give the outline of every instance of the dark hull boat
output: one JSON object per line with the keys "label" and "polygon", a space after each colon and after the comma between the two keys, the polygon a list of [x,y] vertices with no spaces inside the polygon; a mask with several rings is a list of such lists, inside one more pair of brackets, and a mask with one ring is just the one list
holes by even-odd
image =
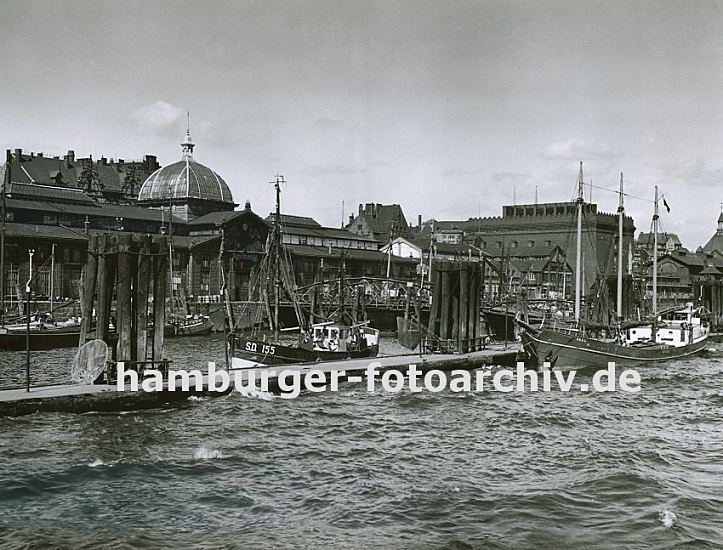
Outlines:
{"label": "dark hull boat", "polygon": [[[75,325],[67,327],[44,327],[40,328],[31,326],[29,340],[31,350],[44,350],[78,346],[80,335],[80,327]],[[17,351],[26,349],[26,338],[27,336],[25,327],[2,327],[0,330],[0,350]]]}
{"label": "dark hull boat", "polygon": [[337,329],[336,338],[329,338],[329,349],[320,347],[321,341],[316,333],[313,343],[311,338],[302,339],[301,343],[297,346],[268,342],[239,335],[232,335],[229,344],[229,354],[231,358],[231,368],[250,368],[260,366],[266,366],[305,363],[336,361],[361,358],[374,357],[378,354],[378,330],[365,328],[357,340],[361,344],[353,349],[347,349],[345,334],[335,325],[326,325],[322,327],[314,327],[316,331],[325,329],[332,332]]}
{"label": "dark hull boat", "polygon": [[531,331],[529,327],[521,333],[523,349],[530,361],[536,366],[543,366],[545,362],[560,369],[580,369],[588,367],[603,368],[610,361],[621,367],[639,366],[645,364],[654,364],[664,361],[679,359],[695,355],[704,351],[707,343],[705,338],[687,345],[675,347],[664,344],[645,343],[625,345],[586,337],[574,330],[567,331],[546,329]]}
{"label": "dark hull boat", "polygon": [[207,335],[212,331],[213,323],[209,317],[205,316],[200,318],[184,319],[174,320],[164,325],[164,336],[169,337],[194,336],[201,335]]}
{"label": "dark hull boat", "polygon": [[[504,309],[490,308],[483,308],[483,314],[486,321],[488,334],[497,340],[503,340],[507,339],[512,341],[517,339],[517,327],[515,323],[516,312],[511,308],[506,313]],[[534,326],[542,323],[542,316],[533,314],[528,316],[529,324]]]}
{"label": "dark hull boat", "polygon": [[[64,348],[70,348],[79,346],[81,328],[77,325],[63,326],[51,326],[45,325],[41,327],[31,325],[29,341],[31,351],[37,351]],[[26,328],[18,325],[10,327],[0,327],[0,350],[13,351],[26,350]],[[117,340],[117,334],[113,333],[108,335],[113,345]]]}

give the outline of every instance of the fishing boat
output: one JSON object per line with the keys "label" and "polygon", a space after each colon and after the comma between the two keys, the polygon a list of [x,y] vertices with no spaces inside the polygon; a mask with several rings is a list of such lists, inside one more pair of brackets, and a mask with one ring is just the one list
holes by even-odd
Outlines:
{"label": "fishing boat", "polygon": [[[683,308],[662,315],[658,313],[657,298],[657,281],[658,187],[655,187],[653,225],[654,239],[652,272],[653,270],[652,319],[647,323],[633,323],[627,326],[623,323],[622,287],[623,245],[618,245],[617,310],[617,325],[608,330],[586,330],[586,324],[580,315],[581,289],[581,235],[583,192],[583,171],[581,162],[578,180],[577,213],[577,246],[575,280],[575,323],[566,325],[555,323],[534,327],[517,318],[515,322],[522,328],[521,337],[524,351],[529,361],[539,367],[544,367],[546,363],[558,369],[578,369],[588,367],[602,367],[611,362],[624,367],[645,364],[651,365],[670,360],[684,358],[703,352],[706,348],[709,329],[701,308],[695,308],[691,302]],[[624,210],[623,176],[621,173],[618,210],[619,226],[618,243],[622,243]]]}
{"label": "fishing boat", "polygon": [[[277,176],[275,181],[276,201],[275,224],[268,240],[268,252],[261,267],[257,281],[267,281],[266,288],[262,289],[262,301],[266,306],[258,311],[266,311],[268,323],[273,331],[272,337],[258,336],[253,332],[259,323],[253,323],[252,335],[236,334],[232,316],[232,309],[225,291],[226,310],[231,330],[228,339],[228,352],[231,368],[236,369],[275,365],[343,360],[377,356],[379,347],[379,331],[369,326],[368,321],[356,321],[352,315],[344,309],[344,291],[343,264],[339,279],[339,306],[338,318],[315,323],[307,322],[296,297],[290,263],[281,264],[287,256],[284,252],[281,241],[280,184],[284,182],[283,176]],[[279,306],[282,292],[291,299],[299,326],[283,329],[279,325]],[[273,294],[274,305],[272,313],[268,294]],[[282,341],[281,332],[291,335]]]}
{"label": "fishing boat", "polygon": [[29,327],[25,324],[11,324],[0,327],[0,350],[25,350],[28,342],[31,350],[44,350],[78,346],[80,334],[80,319],[65,322],[51,323],[40,320],[32,321]]}
{"label": "fishing boat", "polygon": [[164,336],[169,337],[189,336],[208,335],[212,330],[213,324],[209,316],[203,315],[188,315],[182,316],[174,313],[164,327]]}

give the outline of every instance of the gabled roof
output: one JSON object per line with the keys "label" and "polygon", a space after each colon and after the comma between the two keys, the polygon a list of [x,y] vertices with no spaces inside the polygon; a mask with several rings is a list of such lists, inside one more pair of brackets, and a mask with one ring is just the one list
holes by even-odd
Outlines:
{"label": "gabled roof", "polygon": [[391,233],[393,224],[397,230],[401,224],[403,229],[409,228],[401,206],[398,204],[385,205],[379,204],[371,205],[366,205],[372,210],[366,209],[362,210],[346,227],[348,228],[358,222],[360,218],[364,219],[371,232],[378,236],[387,238]]}
{"label": "gabled roof", "polygon": [[[670,238],[675,245],[682,245],[680,240],[677,235],[678,234],[664,232],[660,232],[658,235],[658,242],[659,246],[664,245]],[[654,241],[654,237],[653,233],[649,232],[641,232],[636,240],[637,244],[642,245],[652,245]]]}
{"label": "gabled roof", "polygon": [[723,255],[723,232],[718,231],[704,246],[702,250],[707,253],[718,253]]}

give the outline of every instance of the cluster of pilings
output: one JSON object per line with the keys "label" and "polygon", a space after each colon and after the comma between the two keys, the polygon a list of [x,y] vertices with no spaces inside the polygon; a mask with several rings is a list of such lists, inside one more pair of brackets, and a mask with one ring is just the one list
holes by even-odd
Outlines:
{"label": "cluster of pilings", "polygon": [[[121,233],[113,235],[94,235],[90,238],[81,299],[82,308],[81,345],[93,337],[103,340],[112,348],[117,337],[114,359],[130,365],[141,365],[163,361],[165,313],[165,302],[169,277],[167,237],[163,236],[142,236]],[[115,296],[116,303],[115,334],[111,333],[111,306]],[[96,321],[94,331],[92,323],[94,309]]]}
{"label": "cluster of pilings", "polygon": [[452,262],[446,261],[434,265],[432,271],[432,300],[427,335],[423,340],[423,351],[451,352],[464,353],[483,349],[485,343],[480,316],[481,302],[481,292],[484,282],[484,272],[481,262]]}

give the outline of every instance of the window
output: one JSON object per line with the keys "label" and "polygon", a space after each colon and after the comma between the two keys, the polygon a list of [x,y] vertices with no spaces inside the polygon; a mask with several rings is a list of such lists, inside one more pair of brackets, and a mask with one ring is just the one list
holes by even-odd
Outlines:
{"label": "window", "polygon": [[529,242],[528,240],[528,247],[530,247],[530,248],[534,247],[535,243],[535,241],[534,240],[530,240]]}
{"label": "window", "polygon": [[545,246],[548,247],[552,246],[551,245],[551,241],[550,240],[546,240],[545,242]]}
{"label": "window", "polygon": [[535,274],[532,272],[531,271],[528,275],[528,280],[532,282],[533,282],[537,279],[535,279]]}
{"label": "window", "polygon": [[516,241],[512,241],[511,244],[511,248],[517,248],[518,244],[518,242]]}

